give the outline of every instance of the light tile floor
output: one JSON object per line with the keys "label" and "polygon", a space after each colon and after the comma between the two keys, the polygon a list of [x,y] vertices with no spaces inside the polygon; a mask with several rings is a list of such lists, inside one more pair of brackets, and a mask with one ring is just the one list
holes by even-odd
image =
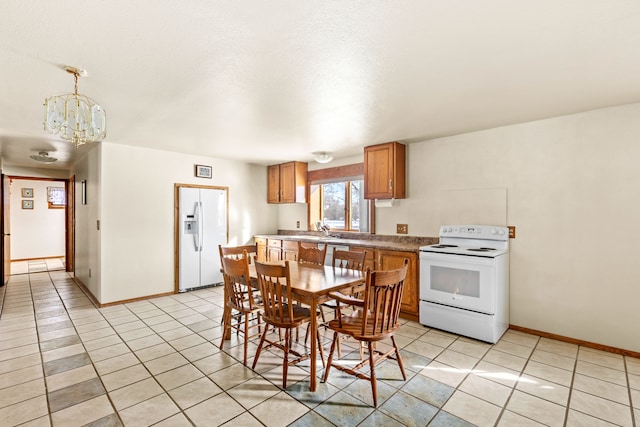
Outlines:
{"label": "light tile floor", "polygon": [[[640,417],[640,360],[508,330],[495,346],[404,321],[397,335],[407,370],[407,380],[403,382],[395,362],[387,361],[378,366],[379,408],[373,409],[369,383],[332,370],[328,383],[319,383],[317,393],[308,392],[308,364],[290,369],[287,390],[281,390],[281,354],[266,351],[253,371],[242,364],[242,346],[235,336],[222,352],[218,346],[221,335],[222,289],[218,287],[97,309],[63,270],[12,276],[7,286],[0,288],[0,425],[51,426],[147,426],[231,425],[236,426],[513,426],[560,425],[576,426],[635,425]],[[353,358],[357,346],[343,341],[344,358]]]}
{"label": "light tile floor", "polygon": [[49,258],[20,261],[11,261],[10,267],[12,275],[60,270],[64,270],[64,256],[59,258]]}

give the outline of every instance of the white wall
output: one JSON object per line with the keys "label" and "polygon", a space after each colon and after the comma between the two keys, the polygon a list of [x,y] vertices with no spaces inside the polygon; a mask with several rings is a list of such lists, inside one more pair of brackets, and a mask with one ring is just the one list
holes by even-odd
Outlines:
{"label": "white wall", "polygon": [[[65,256],[65,209],[49,209],[47,201],[47,187],[64,187],[65,183],[61,181],[51,181],[12,179],[10,186],[10,209],[11,243],[10,251],[12,260]],[[33,189],[33,198],[22,198],[22,188],[28,188]],[[22,209],[22,200],[33,200],[33,209]]]}
{"label": "white wall", "polygon": [[635,224],[640,215],[640,142],[640,104],[632,104],[417,143],[408,145],[408,198],[400,201],[397,208],[376,210],[378,234],[392,234],[396,222],[407,222],[411,235],[436,236],[447,209],[442,202],[448,190],[507,189],[506,224],[516,226],[517,237],[511,241],[511,324],[640,352],[640,338],[636,325],[640,324],[640,274],[637,251],[639,236]]}
{"label": "white wall", "polygon": [[[105,143],[101,143],[101,169],[99,182],[101,205],[98,218],[101,223],[101,230],[94,232],[100,235],[100,295],[96,295],[101,302],[106,303],[174,291],[174,183],[229,187],[229,244],[242,244],[250,241],[256,233],[271,233],[277,231],[278,206],[266,204],[266,167],[232,161]],[[212,165],[213,169],[213,179],[194,178],[194,164]]]}

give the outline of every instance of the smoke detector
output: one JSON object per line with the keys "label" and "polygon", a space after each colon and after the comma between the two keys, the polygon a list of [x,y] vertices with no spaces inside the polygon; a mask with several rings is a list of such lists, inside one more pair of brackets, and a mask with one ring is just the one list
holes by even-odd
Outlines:
{"label": "smoke detector", "polygon": [[34,160],[43,163],[52,163],[57,161],[58,159],[49,156],[48,152],[44,151],[42,151],[37,154],[39,155],[30,155],[29,157]]}

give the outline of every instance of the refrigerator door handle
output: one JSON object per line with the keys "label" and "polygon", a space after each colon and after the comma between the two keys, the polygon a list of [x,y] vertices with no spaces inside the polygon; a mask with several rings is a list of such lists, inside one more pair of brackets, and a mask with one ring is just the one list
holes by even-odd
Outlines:
{"label": "refrigerator door handle", "polygon": [[202,202],[198,202],[199,206],[199,219],[198,223],[199,227],[198,233],[200,241],[199,244],[200,251],[203,251],[204,247],[204,211],[203,207]]}
{"label": "refrigerator door handle", "polygon": [[201,220],[200,217],[199,202],[195,202],[194,207],[194,217],[196,225],[196,231],[193,235],[195,250],[197,252],[201,251],[200,244],[201,237],[200,236],[201,233],[200,228],[200,224]]}

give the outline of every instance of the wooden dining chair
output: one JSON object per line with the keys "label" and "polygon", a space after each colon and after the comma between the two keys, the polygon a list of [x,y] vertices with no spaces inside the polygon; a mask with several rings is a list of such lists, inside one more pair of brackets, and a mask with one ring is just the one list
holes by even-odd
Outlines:
{"label": "wooden dining chair", "polygon": [[[284,265],[277,264],[264,264],[259,262],[255,263],[260,293],[263,301],[263,308],[261,315],[265,323],[284,331],[284,343],[280,333],[277,341],[266,339],[269,331],[265,326],[257,349],[252,367],[254,370],[265,343],[278,348],[284,351],[283,362],[283,388],[286,388],[288,367],[309,358],[310,354],[301,354],[291,348],[291,330],[303,324],[310,321],[312,316],[318,313],[311,313],[310,309],[299,305],[294,301],[290,280],[289,261],[285,261]],[[324,367],[325,364],[320,335],[316,329],[316,337],[321,359]],[[289,360],[289,354],[295,355],[295,359]]]}
{"label": "wooden dining chair", "polygon": [[[354,270],[364,271],[364,265],[367,253],[367,250],[361,252],[357,251],[352,251],[336,250],[333,252],[332,265],[336,268],[342,268]],[[334,314],[334,318],[337,317],[337,309],[338,303],[334,298],[321,304],[320,310],[322,321],[320,327],[327,328],[327,323],[324,312],[323,307],[331,309]],[[364,285],[358,285],[349,289],[345,289],[340,292],[343,294],[358,298],[360,293],[364,287]],[[338,357],[341,357],[341,351],[340,340],[338,340],[337,347],[338,353]]]}
{"label": "wooden dining chair", "polygon": [[257,243],[252,245],[231,246],[225,247],[219,245],[219,250],[220,252],[221,262],[223,257],[239,258],[243,257],[245,253],[249,255],[249,264],[251,264],[253,259],[257,256]]}
{"label": "wooden dining chair", "polygon": [[320,265],[324,265],[325,261],[328,245],[325,244],[323,249],[319,249],[317,245],[314,247],[310,246],[306,246],[300,241],[298,241],[298,262],[305,263]]}
{"label": "wooden dining chair", "polygon": [[[337,308],[338,314],[337,318],[328,322],[328,328],[334,331],[332,343],[323,379],[325,383],[332,367],[362,379],[370,380],[373,397],[373,406],[377,408],[377,389],[375,365],[388,358],[396,360],[401,371],[403,379],[407,380],[399,349],[395,340],[394,333],[399,327],[399,318],[403,288],[409,261],[405,259],[404,266],[399,269],[383,271],[375,271],[367,270],[363,299],[358,299],[338,293],[331,294],[339,303]],[[340,334],[348,335],[360,342],[366,343],[368,351],[368,359],[361,358],[360,362],[352,367],[333,362],[333,357]],[[390,337],[393,348],[385,352],[380,351],[375,348],[374,343]],[[358,307],[355,314],[341,314],[341,304],[351,305]],[[368,364],[370,369],[368,373],[359,369]]]}
{"label": "wooden dining chair", "polygon": [[[249,339],[260,335],[261,331],[260,317],[258,314],[262,307],[254,298],[253,293],[252,286],[250,286],[249,259],[249,254],[245,251],[242,257],[222,257],[222,263],[224,283],[225,305],[223,317],[223,333],[220,345],[221,351],[224,345],[225,339],[229,334],[231,329],[235,329],[237,333],[242,333],[244,342],[244,356],[243,361],[246,366],[247,362],[248,343]],[[258,332],[252,335],[249,334],[249,329],[257,326]],[[237,317],[238,321],[234,325],[232,322],[232,317]]]}

